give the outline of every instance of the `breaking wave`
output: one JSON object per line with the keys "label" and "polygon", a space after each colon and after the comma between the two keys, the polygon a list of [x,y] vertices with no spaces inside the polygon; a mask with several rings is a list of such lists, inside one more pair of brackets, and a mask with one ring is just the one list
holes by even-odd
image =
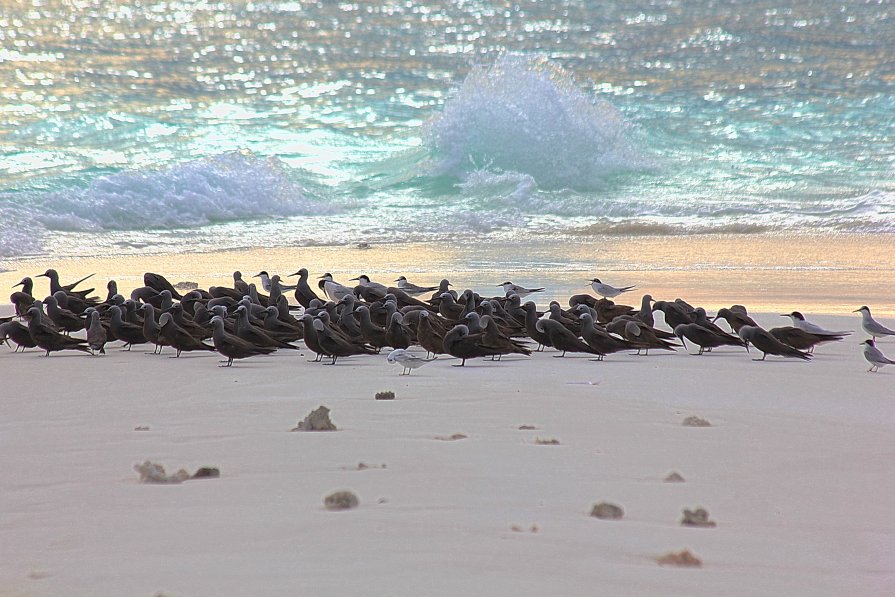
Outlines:
{"label": "breaking wave", "polygon": [[567,72],[545,58],[505,55],[490,66],[475,66],[444,106],[443,111],[431,118],[423,128],[423,141],[430,154],[430,175],[463,179],[474,171],[515,172],[530,176],[541,189],[559,189],[594,190],[602,188],[610,177],[623,173],[644,171],[651,165],[636,146],[634,131],[617,108],[584,92]]}
{"label": "breaking wave", "polygon": [[312,198],[290,175],[287,167],[275,158],[261,158],[247,152],[233,152],[178,164],[165,169],[126,171],[94,178],[86,186],[54,191],[25,191],[0,195],[0,257],[30,254],[41,251],[41,238],[49,231],[85,231],[96,232],[116,230],[165,229],[201,226],[219,222],[327,213],[333,211],[333,206]]}

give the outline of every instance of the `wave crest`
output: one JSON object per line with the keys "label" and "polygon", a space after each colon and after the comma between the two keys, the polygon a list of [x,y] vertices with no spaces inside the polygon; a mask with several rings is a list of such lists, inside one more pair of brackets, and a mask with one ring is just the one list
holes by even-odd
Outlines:
{"label": "wave crest", "polygon": [[[332,206],[308,197],[304,189],[290,178],[286,167],[277,158],[260,158],[249,152],[233,152],[177,164],[165,169],[126,171],[94,178],[87,186],[47,192],[21,192],[0,197],[1,230],[0,257],[34,253],[40,250],[40,239],[49,231],[90,231],[164,229],[201,226],[213,223],[258,218],[281,217],[327,213],[333,210]],[[4,202],[16,207],[2,207]],[[28,229],[28,235],[17,232]]]}
{"label": "wave crest", "polygon": [[607,178],[620,173],[645,170],[650,165],[634,145],[632,128],[617,108],[582,91],[568,73],[547,59],[506,55],[490,66],[475,66],[452,97],[445,103],[443,111],[429,120],[424,127],[423,140],[431,155],[431,175],[461,178],[468,172],[482,169],[519,172],[531,176],[540,188],[590,190],[604,187]]}

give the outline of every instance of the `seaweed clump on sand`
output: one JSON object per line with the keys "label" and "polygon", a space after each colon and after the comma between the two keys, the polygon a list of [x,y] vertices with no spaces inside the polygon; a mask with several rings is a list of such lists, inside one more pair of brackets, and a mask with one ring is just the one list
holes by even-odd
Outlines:
{"label": "seaweed clump on sand", "polygon": [[327,510],[337,511],[355,508],[359,506],[359,499],[352,491],[337,491],[326,496],[324,500],[324,505]]}
{"label": "seaweed clump on sand", "polygon": [[184,469],[179,469],[176,473],[169,475],[166,472],[164,466],[147,460],[141,464],[134,465],[134,470],[139,474],[141,483],[162,484],[178,484],[189,479],[191,475]]}
{"label": "seaweed clump on sand", "polygon": [[716,526],[716,522],[709,520],[709,514],[705,508],[698,508],[694,510],[684,509],[681,524],[683,526],[706,528],[712,528]]}
{"label": "seaweed clump on sand", "polygon": [[169,475],[166,472],[164,466],[147,460],[140,464],[134,465],[134,470],[139,474],[141,483],[160,484],[178,484],[191,479],[216,478],[220,478],[220,470],[215,467],[201,467],[191,476],[185,469],[180,469],[176,473]]}
{"label": "seaweed clump on sand", "polygon": [[661,557],[657,558],[657,563],[662,566],[689,567],[702,567],[702,561],[686,549],[677,553],[671,552]]}
{"label": "seaweed clump on sand", "polygon": [[707,420],[696,416],[691,416],[684,419],[682,425],[690,427],[710,427],[711,423]]}
{"label": "seaweed clump on sand", "polygon": [[624,515],[624,511],[622,507],[608,502],[602,502],[594,505],[590,515],[597,518],[607,520],[620,520]]}

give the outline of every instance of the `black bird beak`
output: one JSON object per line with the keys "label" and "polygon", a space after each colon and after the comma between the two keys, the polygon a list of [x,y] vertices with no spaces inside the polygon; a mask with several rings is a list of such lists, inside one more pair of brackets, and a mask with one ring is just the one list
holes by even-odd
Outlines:
{"label": "black bird beak", "polygon": [[299,275],[299,272],[295,272],[295,273],[287,275],[286,277],[294,277]]}
{"label": "black bird beak", "polygon": [[15,288],[19,286],[24,286],[24,282],[20,282],[18,283],[13,285],[12,288]]}
{"label": "black bird beak", "polygon": [[34,277],[48,277],[47,274],[43,273],[45,274],[38,274]]}

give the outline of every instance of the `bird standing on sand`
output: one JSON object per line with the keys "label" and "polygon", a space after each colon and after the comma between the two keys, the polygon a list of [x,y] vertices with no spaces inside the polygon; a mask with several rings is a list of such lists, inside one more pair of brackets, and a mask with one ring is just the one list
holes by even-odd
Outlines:
{"label": "bird standing on sand", "polygon": [[806,353],[783,343],[765,330],[757,326],[743,325],[737,332],[739,336],[746,344],[747,350],[750,343],[763,353],[762,359],[752,359],[758,361],[764,361],[768,353],[769,354],[787,357],[792,357],[804,360],[810,360],[811,356]]}
{"label": "bird standing on sand", "polygon": [[100,320],[100,313],[94,309],[90,311],[89,318],[90,322],[87,328],[86,335],[88,344],[94,356],[98,351],[101,354],[105,354],[104,346],[107,341],[107,333]]}
{"label": "bird standing on sand", "polygon": [[825,342],[840,341],[845,337],[841,335],[825,334],[814,334],[793,326],[784,326],[770,329],[768,332],[782,342],[800,350],[807,350],[809,354],[813,354],[815,346]]}
{"label": "bird standing on sand", "polygon": [[712,321],[716,321],[720,318],[727,321],[734,333],[738,334],[740,329],[745,326],[755,327],[759,327],[757,323],[743,310],[732,308],[725,308],[719,309]]}
{"label": "bird standing on sand", "polygon": [[877,372],[881,366],[889,364],[895,364],[895,362],[884,355],[875,345],[874,340],[868,339],[861,343],[864,347],[863,352],[864,357],[871,365],[870,369],[868,369],[868,372]]}
{"label": "bird standing on sand", "polygon": [[528,288],[515,284],[510,281],[508,281],[496,286],[503,288],[505,295],[509,296],[513,294],[523,298],[530,294],[538,292],[542,292],[546,289],[542,287],[536,288]]}
{"label": "bird standing on sand", "polygon": [[33,348],[38,345],[31,336],[28,327],[23,325],[17,321],[9,321],[0,324],[0,344],[4,343],[8,340],[12,340],[16,345],[13,352],[17,352],[21,346],[23,352],[28,348]]}
{"label": "bird standing on sand", "polygon": [[392,364],[399,363],[403,368],[401,375],[410,375],[411,370],[421,367],[429,362],[433,359],[425,359],[417,356],[404,349],[395,349],[388,354],[387,361]]}
{"label": "bird standing on sand", "polygon": [[76,295],[85,300],[89,294],[95,290],[92,288],[76,292],[74,289],[77,285],[93,276],[95,274],[91,274],[73,283],[64,286],[60,284],[58,271],[52,269],[48,269],[42,274],[38,274],[38,277],[47,277],[50,281],[50,288],[51,294],[61,290],[67,293]]}
{"label": "bird standing on sand", "polygon": [[548,337],[550,345],[556,349],[562,351],[560,355],[553,355],[559,358],[565,356],[566,352],[576,352],[592,354],[601,357],[602,355],[600,351],[593,348],[584,342],[574,333],[567,328],[561,323],[552,319],[546,318],[542,318],[537,321],[536,325],[537,329]]}
{"label": "bird standing on sand", "polygon": [[895,330],[887,328],[875,320],[871,315],[870,310],[867,306],[863,306],[853,312],[860,312],[862,316],[861,328],[875,340],[879,337],[888,336],[895,336]]}
{"label": "bird standing on sand", "polygon": [[144,285],[155,290],[160,293],[166,290],[170,293],[173,298],[180,300],[182,297],[177,290],[163,275],[151,272],[145,272],[143,276]]}
{"label": "bird standing on sand", "polygon": [[234,359],[240,359],[263,354],[269,354],[277,349],[273,347],[256,346],[245,341],[238,337],[226,332],[224,328],[224,321],[221,317],[216,315],[211,320],[211,324],[213,328],[212,339],[216,350],[228,359],[222,367],[231,367]]}
{"label": "bird standing on sand", "polygon": [[143,332],[143,326],[125,321],[120,307],[113,306],[108,309],[111,316],[110,328],[112,335],[117,339],[123,341],[129,352],[133,345],[147,343],[148,341]]}
{"label": "bird standing on sand", "polygon": [[10,301],[13,305],[15,309],[15,314],[20,317],[24,317],[28,309],[34,304],[35,300],[33,296],[33,282],[31,278],[25,277],[11,288],[22,286],[22,291],[13,292],[10,297]]}
{"label": "bird standing on sand", "polygon": [[608,333],[603,329],[597,327],[590,313],[585,312],[578,316],[581,323],[581,337],[587,345],[596,350],[600,354],[596,360],[601,361],[606,354],[610,354],[621,351],[634,348],[627,340],[613,336]]}
{"label": "bird standing on sand", "polygon": [[350,279],[350,281],[358,281],[359,285],[370,289],[383,296],[388,293],[388,287],[380,283],[373,282],[368,275],[363,274],[355,278]]}
{"label": "bird standing on sand", "polygon": [[170,313],[163,313],[159,321],[160,338],[176,350],[175,358],[179,357],[182,352],[187,351],[201,350],[206,351],[215,351],[214,347],[206,344],[197,339],[177,324]]}
{"label": "bird standing on sand", "polygon": [[346,295],[353,294],[353,289],[334,281],[332,274],[327,272],[318,279],[320,280],[318,284],[320,288],[330,300],[337,302],[341,301]]}
{"label": "bird standing on sand", "polygon": [[590,279],[590,285],[596,294],[609,299],[614,298],[623,293],[631,291],[636,289],[636,286],[618,287],[618,288],[602,282],[597,278]]}
{"label": "bird standing on sand", "polygon": [[703,355],[707,349],[726,345],[741,346],[745,347],[745,341],[738,337],[727,334],[722,334],[696,323],[678,324],[674,329],[674,334],[679,338],[686,348],[685,338],[699,347],[697,355]]}
{"label": "bird standing on sand", "polygon": [[41,310],[37,307],[33,306],[26,312],[30,319],[28,328],[33,341],[42,349],[46,351],[45,356],[49,357],[51,352],[71,349],[89,353],[91,352],[85,340],[71,337],[61,334],[42,322]]}
{"label": "bird standing on sand", "polygon": [[309,273],[306,268],[301,268],[296,272],[287,276],[290,277],[298,276],[299,280],[297,281],[294,295],[297,302],[304,308],[310,308],[311,301],[315,300],[319,300],[319,298],[308,283]]}
{"label": "bird standing on sand", "polygon": [[466,325],[460,324],[455,326],[445,334],[443,343],[444,351],[450,355],[461,359],[461,364],[452,366],[456,367],[464,367],[466,359],[499,355],[500,351],[487,347],[482,344],[483,334],[470,334],[469,329]]}
{"label": "bird standing on sand", "polygon": [[803,315],[803,314],[797,311],[794,311],[788,314],[783,314],[782,316],[791,318],[792,326],[799,329],[812,334],[819,335],[844,336],[849,335],[853,332],[847,331],[830,331],[816,324],[807,321]]}
{"label": "bird standing on sand", "polygon": [[[272,282],[273,279],[265,269],[252,277],[260,277],[263,290],[269,294],[274,286]],[[287,285],[280,283],[278,278],[276,281],[280,291],[281,292],[295,289],[297,285]]]}

